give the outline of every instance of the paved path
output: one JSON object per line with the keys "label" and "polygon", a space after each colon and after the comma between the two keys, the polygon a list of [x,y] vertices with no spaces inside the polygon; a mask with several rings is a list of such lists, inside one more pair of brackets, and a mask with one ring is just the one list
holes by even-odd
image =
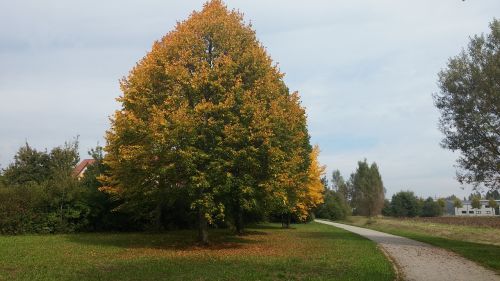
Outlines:
{"label": "paved path", "polygon": [[330,225],[347,230],[365,237],[378,243],[394,261],[399,270],[401,277],[405,280],[422,280],[429,281],[438,280],[473,281],[500,280],[500,276],[489,270],[452,252],[410,239],[364,228],[320,220],[315,220],[316,222]]}

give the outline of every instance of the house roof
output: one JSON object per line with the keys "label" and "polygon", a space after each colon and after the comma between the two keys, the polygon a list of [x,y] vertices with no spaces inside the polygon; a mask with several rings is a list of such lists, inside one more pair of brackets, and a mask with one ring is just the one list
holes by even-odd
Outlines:
{"label": "house roof", "polygon": [[85,168],[89,165],[93,164],[96,161],[93,159],[84,159],[74,168],[73,172],[73,176],[79,176]]}

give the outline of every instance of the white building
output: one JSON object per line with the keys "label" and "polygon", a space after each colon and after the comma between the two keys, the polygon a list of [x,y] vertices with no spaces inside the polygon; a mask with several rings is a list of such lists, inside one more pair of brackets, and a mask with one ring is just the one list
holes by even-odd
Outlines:
{"label": "white building", "polygon": [[[489,200],[480,200],[481,206],[482,207],[478,209],[476,208],[472,208],[471,201],[463,201],[462,204],[463,206],[460,208],[455,208],[455,215],[458,216],[492,216],[496,215],[495,213],[495,209],[489,207]],[[500,200],[494,200],[496,201],[499,206],[500,204]]]}

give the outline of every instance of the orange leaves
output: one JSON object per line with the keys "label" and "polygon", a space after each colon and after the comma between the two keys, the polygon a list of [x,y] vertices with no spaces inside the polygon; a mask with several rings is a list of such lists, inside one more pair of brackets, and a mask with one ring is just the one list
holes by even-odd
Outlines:
{"label": "orange leaves", "polygon": [[307,193],[308,193],[309,207],[315,207],[322,203],[323,203],[323,192],[325,187],[321,181],[321,178],[324,174],[325,170],[325,166],[321,166],[318,160],[319,152],[319,146],[315,145],[312,150],[310,158],[311,162],[309,168],[308,174],[309,178]]}
{"label": "orange leaves", "polygon": [[[107,133],[106,162],[112,170],[105,180],[108,186],[119,186],[125,203],[135,207],[134,202],[139,202],[151,210],[159,208],[154,204],[162,204],[167,196],[181,196],[188,206],[197,209],[201,218],[209,222],[224,218],[226,213],[247,211],[256,206],[268,212],[296,212],[304,214],[319,201],[313,187],[310,192],[304,189],[310,182],[308,172],[310,147],[305,114],[297,93],[290,93],[283,80],[283,75],[257,40],[254,31],[244,22],[242,14],[227,9],[221,1],[215,0],[207,3],[201,12],[195,12],[185,21],[179,23],[176,28],[154,44],[151,51],[138,63],[121,83],[123,110],[117,111],[112,121],[112,129]],[[182,191],[172,189],[181,186]],[[105,190],[113,193],[113,187]],[[269,200],[277,204],[267,204]]]}

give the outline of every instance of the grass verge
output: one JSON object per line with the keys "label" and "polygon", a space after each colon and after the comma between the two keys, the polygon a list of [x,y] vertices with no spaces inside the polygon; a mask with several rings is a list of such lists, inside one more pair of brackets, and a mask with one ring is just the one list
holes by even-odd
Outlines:
{"label": "grass verge", "polygon": [[[413,239],[419,241],[450,250],[464,257],[496,271],[500,273],[500,247],[498,244],[500,241],[500,236],[497,229],[465,226],[452,226],[445,224],[421,222],[403,219],[389,218],[378,218],[368,223],[368,219],[361,217],[352,217],[344,222],[349,224],[372,229]],[[491,241],[490,243],[483,243],[484,240]],[[461,239],[454,239],[451,237],[458,237]],[[475,228],[477,235],[474,235]]]}
{"label": "grass verge", "polygon": [[211,232],[212,245],[203,248],[195,242],[195,233],[191,231],[176,231],[154,234],[139,233],[119,234],[102,233],[90,234],[7,236],[0,236],[0,280],[394,280],[394,273],[391,265],[373,242],[340,229],[316,223],[297,225],[292,229],[281,229],[278,225],[270,224],[260,225],[249,229],[245,236],[234,236],[224,230],[215,230]]}

